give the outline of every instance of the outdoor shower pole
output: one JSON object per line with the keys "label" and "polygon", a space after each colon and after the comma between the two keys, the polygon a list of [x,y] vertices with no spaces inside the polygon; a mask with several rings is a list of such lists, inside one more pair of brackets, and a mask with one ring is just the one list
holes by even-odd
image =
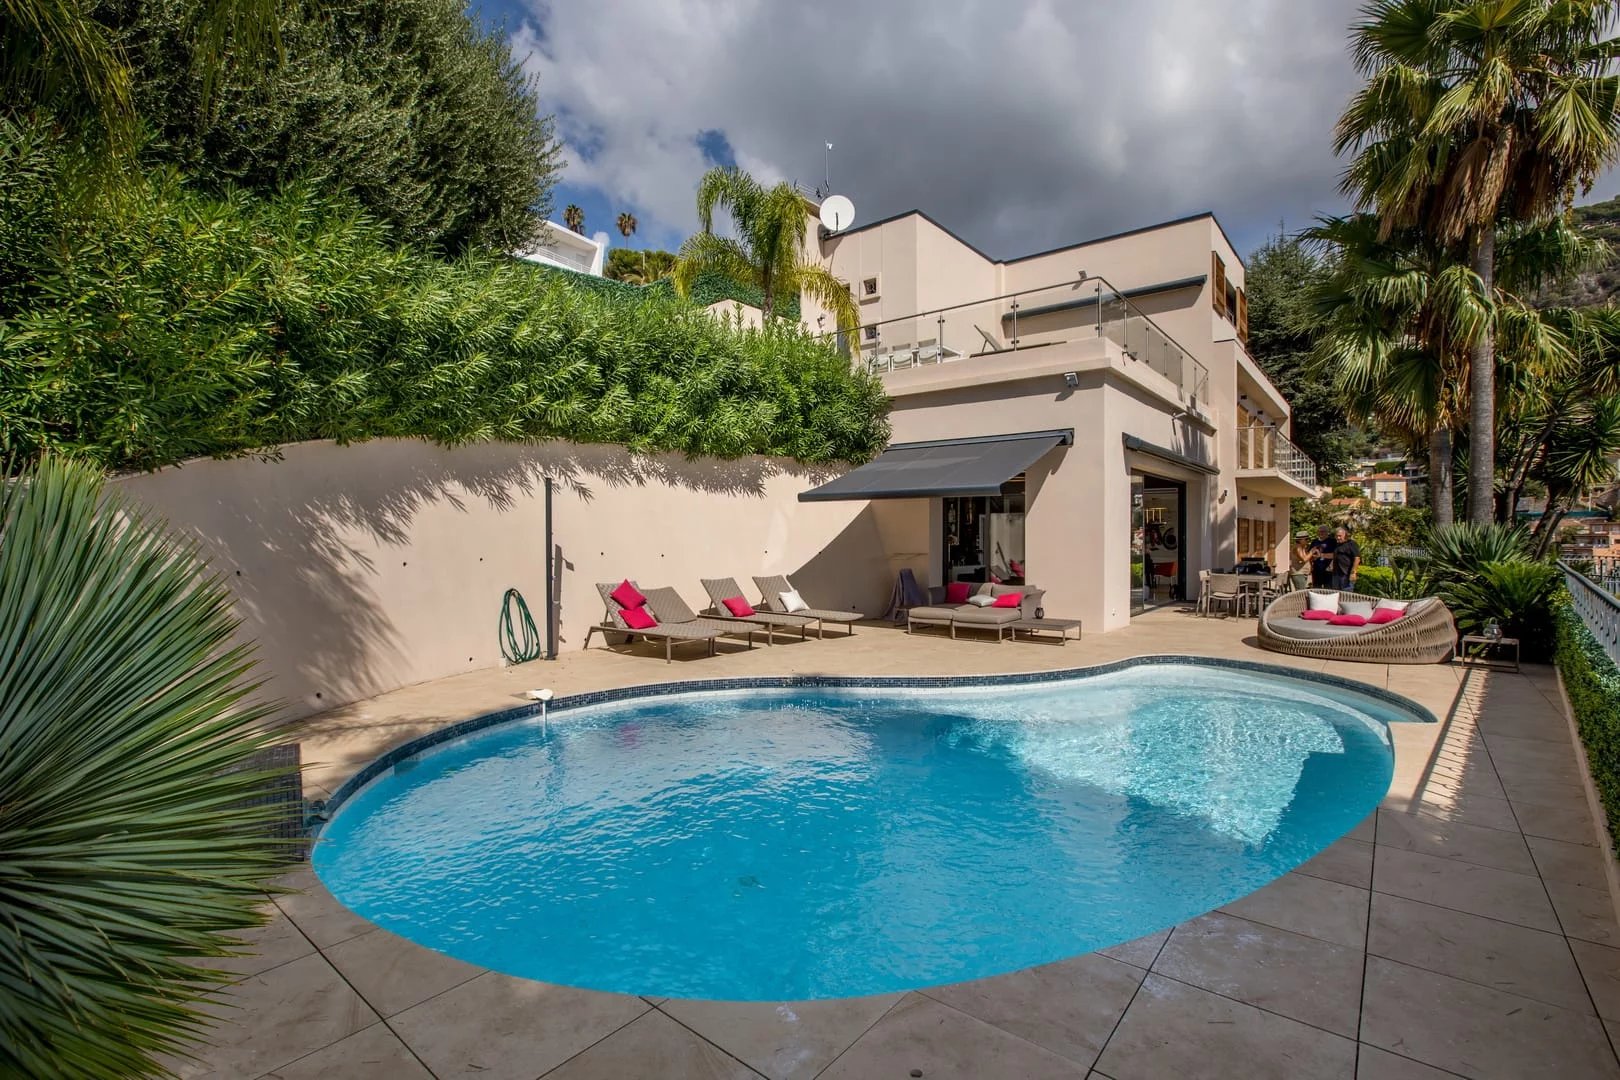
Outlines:
{"label": "outdoor shower pole", "polygon": [[544,595],[546,647],[545,658],[554,661],[557,655],[556,642],[556,621],[554,595],[554,572],[555,552],[553,536],[553,479],[547,475],[544,479],[544,507],[545,575]]}

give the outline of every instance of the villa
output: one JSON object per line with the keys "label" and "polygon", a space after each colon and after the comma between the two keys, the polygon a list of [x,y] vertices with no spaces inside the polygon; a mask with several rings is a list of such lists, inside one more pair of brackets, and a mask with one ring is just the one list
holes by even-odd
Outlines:
{"label": "villa", "polygon": [[[880,376],[893,400],[893,441],[887,453],[848,475],[800,495],[803,500],[902,500],[889,519],[915,557],[903,561],[923,583],[1030,580],[1046,589],[1046,608],[1082,618],[1090,629],[1115,630],[1150,607],[1195,596],[1199,572],[1253,558],[1284,567],[1288,559],[1290,499],[1316,495],[1315,466],[1287,437],[1291,407],[1249,354],[1244,264],[1217,220],[1207,213],[1006,260],[992,259],[919,210],[830,235],[816,226],[808,240],[859,301],[863,325],[851,351]],[[805,322],[826,330],[829,314],[806,301]]]}

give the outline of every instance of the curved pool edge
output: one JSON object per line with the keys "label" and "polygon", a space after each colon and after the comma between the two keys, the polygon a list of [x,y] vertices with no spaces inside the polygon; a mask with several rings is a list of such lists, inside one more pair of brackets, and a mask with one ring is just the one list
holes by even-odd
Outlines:
{"label": "curved pool edge", "polygon": [[1211,667],[1254,672],[1302,681],[1359,694],[1413,715],[1417,723],[1440,723],[1434,713],[1420,703],[1381,687],[1322,672],[1305,671],[1285,665],[1187,654],[1149,654],[1088,666],[1002,674],[902,676],[801,674],[773,676],[744,676],[645,683],[561,696],[544,705],[538,701],[484,713],[413,738],[376,756],[345,780],[324,803],[315,804],[305,829],[313,838],[347,800],[402,761],[444,743],[504,724],[584,707],[680,694],[744,689],[833,687],[838,688],[884,687],[915,688],[1011,685],[1086,679],[1138,667],[1165,665]]}

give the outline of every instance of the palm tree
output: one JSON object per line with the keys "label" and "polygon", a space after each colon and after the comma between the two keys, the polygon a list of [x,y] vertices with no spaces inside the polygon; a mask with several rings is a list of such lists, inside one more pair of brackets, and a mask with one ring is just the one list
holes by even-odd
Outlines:
{"label": "palm tree", "polygon": [[[715,167],[703,175],[697,192],[697,208],[702,231],[685,241],[679,251],[674,276],[676,290],[685,297],[699,275],[708,271],[759,288],[762,314],[767,323],[774,317],[777,301],[782,296],[805,294],[829,310],[840,330],[853,335],[859,324],[858,308],[848,287],[824,266],[807,258],[803,242],[811,206],[793,186],[785,181],[767,189],[740,169]],[[715,208],[728,210],[737,234],[735,238],[718,236],[712,229]]]}
{"label": "palm tree", "polygon": [[[104,24],[94,18],[94,5],[77,0],[0,0],[0,10],[6,23],[0,61],[0,110],[46,107],[65,120],[97,130],[120,163],[132,145],[135,127],[131,71],[120,47]],[[193,28],[203,80],[203,102],[206,106],[228,45],[241,58],[254,59],[268,46],[278,45],[278,0],[206,0],[199,6]]]}
{"label": "palm tree", "polygon": [[565,224],[569,229],[577,233],[583,234],[584,224],[584,211],[576,204],[569,203],[565,208],[563,216]]}
{"label": "palm tree", "polygon": [[617,228],[626,240],[637,231],[638,222],[634,215],[628,212],[620,212],[617,218]]}
{"label": "palm tree", "polygon": [[[1352,59],[1368,80],[1341,115],[1336,132],[1337,152],[1357,151],[1342,184],[1361,209],[1376,209],[1386,236],[1399,229],[1420,228],[1436,243],[1461,253],[1480,280],[1479,294],[1492,297],[1497,230],[1505,221],[1540,222],[1551,218],[1620,154],[1620,82],[1609,70],[1620,43],[1606,38],[1615,20],[1612,0],[1372,0],[1352,33]],[[1469,521],[1486,524],[1494,517],[1496,336],[1490,326],[1473,341],[1469,363]]]}

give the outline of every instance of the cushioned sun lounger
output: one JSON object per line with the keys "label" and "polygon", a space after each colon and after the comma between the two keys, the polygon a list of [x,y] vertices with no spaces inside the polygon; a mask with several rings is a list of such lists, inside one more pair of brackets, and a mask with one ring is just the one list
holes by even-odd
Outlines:
{"label": "cushioned sun lounger", "polygon": [[733,578],[700,580],[711,601],[711,606],[707,613],[717,618],[751,623],[767,629],[767,644],[773,643],[772,628],[798,628],[801,632],[801,639],[805,637],[810,624],[815,623],[820,634],[821,621],[818,616],[796,615],[756,610],[755,614],[747,616],[733,616],[725,606],[724,601],[733,598],[744,598],[744,594]]}
{"label": "cushioned sun lounger", "polygon": [[676,590],[668,586],[643,590],[647,600],[646,605],[661,626],[680,627],[713,631],[720,634],[746,638],[750,648],[754,646],[753,635],[761,631],[760,627],[736,620],[701,616],[693,612]]}
{"label": "cushioned sun lounger", "polygon": [[[795,590],[785,575],[771,576],[756,576],[752,579],[762,595],[761,606],[774,613],[788,614],[780,599],[780,593]],[[851,636],[855,631],[855,624],[863,617],[855,612],[810,608],[800,611],[791,613],[820,620],[824,628],[827,623],[846,625]]]}
{"label": "cushioned sun lounger", "polygon": [[611,596],[618,583],[597,583],[597,588],[605,606],[605,613],[602,623],[588,628],[585,643],[587,649],[592,633],[599,632],[611,643],[610,634],[624,634],[629,641],[638,636],[649,641],[663,641],[666,663],[671,662],[672,644],[684,642],[708,642],[710,656],[715,652],[714,641],[724,632],[717,629],[675,625],[669,626],[661,625],[646,629],[633,629],[625,623],[619,613],[622,607]]}

